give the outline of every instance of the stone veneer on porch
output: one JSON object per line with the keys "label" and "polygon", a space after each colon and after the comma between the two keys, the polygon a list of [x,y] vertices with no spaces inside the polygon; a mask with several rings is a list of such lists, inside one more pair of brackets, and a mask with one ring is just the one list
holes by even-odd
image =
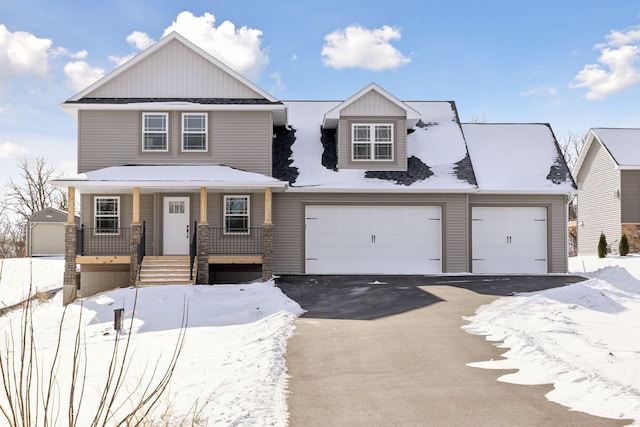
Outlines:
{"label": "stone veneer on porch", "polygon": [[640,223],[623,223],[621,229],[622,234],[626,234],[629,244],[630,253],[636,253],[640,252]]}

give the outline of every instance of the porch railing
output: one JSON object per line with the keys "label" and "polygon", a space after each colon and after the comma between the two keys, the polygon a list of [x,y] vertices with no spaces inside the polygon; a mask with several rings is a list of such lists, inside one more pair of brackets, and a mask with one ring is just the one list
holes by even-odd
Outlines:
{"label": "porch railing", "polygon": [[193,269],[195,261],[195,258],[197,254],[197,234],[198,232],[197,221],[194,221],[194,225],[192,233],[192,240],[190,244],[190,249],[189,253],[190,257],[190,280],[193,280]]}
{"label": "porch railing", "polygon": [[147,222],[143,221],[142,226],[140,241],[137,246],[137,262],[138,280],[139,278],[143,259],[146,254],[146,223]]}
{"label": "porch railing", "polygon": [[76,251],[77,255],[130,255],[130,228],[120,228],[109,230],[108,233],[103,230],[82,226],[77,231],[77,249]]}
{"label": "porch railing", "polygon": [[263,251],[263,237],[262,228],[249,228],[241,232],[225,232],[225,228],[209,227],[209,254],[214,255],[261,255]]}

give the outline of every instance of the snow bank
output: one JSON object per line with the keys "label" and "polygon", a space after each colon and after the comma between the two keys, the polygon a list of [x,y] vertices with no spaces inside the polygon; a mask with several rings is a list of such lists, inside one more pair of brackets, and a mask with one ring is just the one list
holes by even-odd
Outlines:
{"label": "snow bank", "polygon": [[579,268],[588,280],[568,286],[501,299],[480,308],[463,328],[470,333],[486,336],[487,340],[499,342],[498,347],[510,349],[503,355],[505,359],[474,363],[469,366],[491,369],[518,369],[518,372],[501,376],[498,380],[518,384],[553,384],[555,389],[547,394],[547,398],[570,408],[599,416],[617,419],[632,419],[640,426],[640,329],[637,324],[640,317],[640,257],[600,259],[572,259],[572,267]]}
{"label": "snow bank", "polygon": [[[160,410],[171,409],[170,425],[178,425],[184,415],[198,411],[197,419],[212,425],[287,425],[287,415],[285,394],[287,381],[285,358],[287,340],[291,336],[295,318],[302,313],[300,306],[285,296],[273,282],[242,285],[192,286],[160,286],[139,288],[135,308],[136,292],[133,288],[113,290],[69,305],[62,324],[61,357],[57,374],[61,399],[58,423],[66,424],[65,398],[69,385],[73,344],[79,323],[86,346],[87,363],[82,416],[78,425],[87,425],[103,388],[115,338],[119,336],[121,353],[127,336],[131,336],[131,347],[127,356],[126,380],[122,394],[125,407],[140,394],[135,385],[157,381],[168,365],[179,337],[183,313],[187,315],[186,341],[167,392],[161,401]],[[49,302],[39,303],[33,312],[33,320],[38,358],[48,367],[53,358],[63,311],[60,293]],[[6,335],[19,333],[21,309],[0,317],[0,327]],[[2,286],[19,287],[28,273],[28,268],[22,270],[15,264],[12,275],[2,276]],[[113,328],[114,309],[124,309],[123,332],[118,335]],[[62,274],[51,274],[53,264],[42,277],[55,276],[60,287]],[[156,412],[150,419],[160,422],[160,414]],[[130,393],[134,394],[132,399],[125,398]],[[23,268],[29,264],[19,263]]]}
{"label": "snow bank", "polygon": [[16,258],[0,259],[0,301],[1,307],[9,307],[19,303],[27,299],[29,295],[33,295],[37,292],[47,291],[53,289],[61,288],[64,269],[64,260],[60,257],[43,257],[41,258]]}

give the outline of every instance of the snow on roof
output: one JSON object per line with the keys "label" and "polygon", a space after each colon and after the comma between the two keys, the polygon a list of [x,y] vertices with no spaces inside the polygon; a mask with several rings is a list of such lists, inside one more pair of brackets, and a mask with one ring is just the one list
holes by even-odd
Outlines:
{"label": "snow on roof", "polygon": [[469,153],[474,169],[479,189],[489,191],[513,191],[570,192],[575,189],[573,181],[559,151],[553,134],[549,126],[545,124],[482,124],[463,124],[462,128],[465,136]]}
{"label": "snow on roof", "polygon": [[292,147],[293,155],[292,167],[298,167],[299,175],[293,187],[300,187],[324,189],[385,190],[399,190],[408,189],[425,191],[460,190],[474,189],[474,185],[458,177],[455,172],[455,163],[463,160],[467,155],[465,143],[454,106],[448,102],[407,102],[406,104],[420,113],[425,126],[416,128],[407,138],[407,157],[416,156],[435,173],[427,179],[417,181],[410,185],[402,185],[388,180],[373,178],[365,178],[365,170],[343,169],[336,171],[325,168],[321,163],[324,148],[321,142],[321,127],[325,113],[339,105],[341,101],[285,101],[289,111],[289,123],[296,131],[296,140]]}
{"label": "snow on roof", "polygon": [[236,186],[245,188],[251,186],[262,187],[285,187],[286,183],[271,177],[257,173],[245,171],[222,165],[132,165],[109,167],[64,178],[55,179],[51,181],[53,185],[62,186],[72,186],[80,188],[93,188],[102,187],[115,188],[119,187],[130,188],[135,185],[142,188],[153,187],[180,188],[180,189],[204,187],[220,187],[227,188]]}
{"label": "snow on roof", "polygon": [[592,130],[595,134],[600,142],[605,146],[615,161],[619,166],[636,167],[640,167],[640,129],[634,128],[593,128]]}

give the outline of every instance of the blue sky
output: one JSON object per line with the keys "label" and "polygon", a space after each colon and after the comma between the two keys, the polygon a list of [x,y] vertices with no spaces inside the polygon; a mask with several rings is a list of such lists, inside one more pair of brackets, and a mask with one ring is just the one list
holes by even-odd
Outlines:
{"label": "blue sky", "polygon": [[558,136],[570,131],[581,133],[592,127],[640,127],[640,2],[627,0],[577,1],[377,1],[250,1],[64,0],[0,0],[0,167],[6,178],[16,173],[16,161],[43,155],[61,171],[74,171],[76,154],[76,121],[58,106],[66,99],[173,28],[246,75],[279,99],[345,99],[373,81],[403,100],[455,100],[462,121],[550,123]]}

